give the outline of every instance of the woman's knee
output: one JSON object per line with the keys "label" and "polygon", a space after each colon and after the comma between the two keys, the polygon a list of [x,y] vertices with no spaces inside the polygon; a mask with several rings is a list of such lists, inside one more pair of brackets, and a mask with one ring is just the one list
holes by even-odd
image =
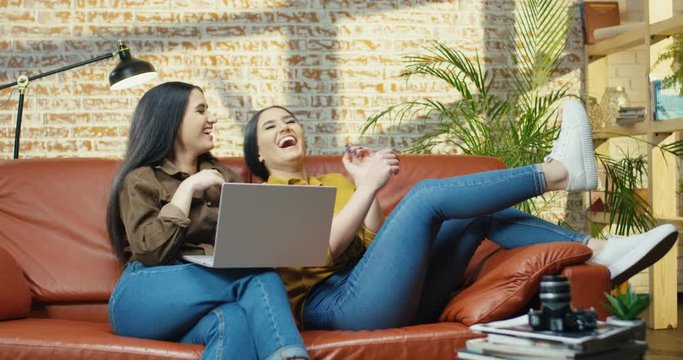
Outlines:
{"label": "woman's knee", "polygon": [[222,339],[229,333],[233,336],[236,334],[250,334],[251,330],[248,324],[248,320],[244,309],[236,303],[225,303],[215,308],[200,320],[195,327],[190,332],[191,335],[195,330],[206,338],[207,342],[211,339],[217,340]]}
{"label": "woman's knee", "polygon": [[281,278],[278,273],[272,270],[264,270],[266,271],[259,272],[252,275],[253,279],[261,283],[268,288],[275,287],[279,288],[284,286]]}
{"label": "woman's knee", "polygon": [[423,190],[432,188],[438,183],[438,179],[423,179],[419,181],[411,188],[411,192],[418,192],[423,191]]}
{"label": "woman's knee", "polygon": [[235,303],[224,303],[215,308],[201,319],[180,341],[186,343],[203,344],[205,348],[202,354],[202,360],[215,359],[258,359],[253,339],[249,322],[244,309]]}

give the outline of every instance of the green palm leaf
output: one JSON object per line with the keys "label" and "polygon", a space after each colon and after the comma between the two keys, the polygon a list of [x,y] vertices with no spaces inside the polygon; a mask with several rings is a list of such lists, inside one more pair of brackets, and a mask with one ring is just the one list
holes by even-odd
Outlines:
{"label": "green palm leaf", "polygon": [[644,232],[657,225],[647,200],[634,190],[642,186],[643,180],[647,170],[647,159],[645,155],[633,157],[626,153],[623,159],[617,160],[604,156],[597,156],[606,174],[605,189],[605,210],[609,212],[609,222],[615,225],[617,234],[628,235],[633,232]]}

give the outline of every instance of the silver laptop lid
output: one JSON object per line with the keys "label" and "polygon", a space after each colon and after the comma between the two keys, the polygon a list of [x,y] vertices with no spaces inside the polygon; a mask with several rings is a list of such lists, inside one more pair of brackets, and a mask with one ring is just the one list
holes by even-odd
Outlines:
{"label": "silver laptop lid", "polygon": [[222,187],[219,209],[214,252],[214,267],[279,267],[302,266],[323,266],[326,262],[336,192],[336,188],[324,186],[276,185],[267,184],[224,183]]}

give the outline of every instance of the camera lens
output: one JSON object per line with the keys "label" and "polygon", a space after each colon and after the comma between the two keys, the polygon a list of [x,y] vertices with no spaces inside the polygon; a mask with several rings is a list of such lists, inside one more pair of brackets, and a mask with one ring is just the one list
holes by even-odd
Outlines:
{"label": "camera lens", "polygon": [[557,309],[564,306],[568,307],[571,300],[571,292],[569,282],[565,276],[555,275],[557,276],[544,276],[540,284],[540,299],[543,306],[548,306],[553,309]]}
{"label": "camera lens", "polygon": [[541,301],[541,310],[537,311],[532,309],[529,313],[529,325],[536,330],[549,330],[554,332],[579,331],[594,329],[597,325],[595,310],[590,310],[586,311],[582,310],[573,311],[570,304],[571,300],[571,291],[568,279],[564,276],[545,276],[541,279],[539,296]]}
{"label": "camera lens", "polygon": [[562,332],[566,328],[564,319],[566,314],[571,312],[570,302],[571,296],[569,283],[566,276],[544,276],[541,281],[540,288],[540,292],[539,296],[542,304],[542,314],[549,330]]}

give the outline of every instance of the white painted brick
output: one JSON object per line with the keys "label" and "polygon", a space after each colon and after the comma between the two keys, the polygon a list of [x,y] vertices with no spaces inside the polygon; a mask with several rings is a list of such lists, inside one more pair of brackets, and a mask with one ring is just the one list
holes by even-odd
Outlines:
{"label": "white painted brick", "polygon": [[608,61],[610,66],[626,65],[631,65],[636,63],[636,51],[624,51],[613,54],[608,57]]}

